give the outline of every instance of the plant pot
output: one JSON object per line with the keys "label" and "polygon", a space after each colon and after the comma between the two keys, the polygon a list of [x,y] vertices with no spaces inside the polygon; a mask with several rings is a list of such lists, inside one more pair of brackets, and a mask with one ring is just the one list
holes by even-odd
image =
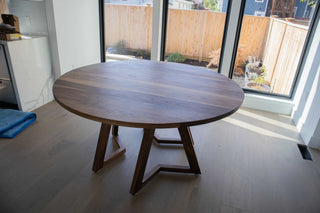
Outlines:
{"label": "plant pot", "polygon": [[261,83],[262,84],[259,84],[255,82],[250,82],[246,83],[246,88],[257,90],[262,91],[266,91],[266,92],[270,91],[270,87],[265,84]]}

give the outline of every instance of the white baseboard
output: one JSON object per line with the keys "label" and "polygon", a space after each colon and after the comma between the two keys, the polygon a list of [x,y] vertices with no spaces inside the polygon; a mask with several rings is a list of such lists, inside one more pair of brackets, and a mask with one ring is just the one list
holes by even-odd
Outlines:
{"label": "white baseboard", "polygon": [[256,109],[266,111],[283,114],[287,115],[291,115],[292,110],[293,108],[293,104],[292,100],[286,100],[281,98],[266,96],[246,93],[244,101],[242,106],[244,107]]}

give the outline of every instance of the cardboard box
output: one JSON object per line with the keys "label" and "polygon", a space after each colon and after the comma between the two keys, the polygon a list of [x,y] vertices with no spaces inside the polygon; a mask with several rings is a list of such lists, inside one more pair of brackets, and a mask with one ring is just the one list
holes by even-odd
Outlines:
{"label": "cardboard box", "polygon": [[19,17],[18,19],[18,17],[11,14],[2,14],[1,17],[3,21],[3,23],[8,24],[15,27],[15,31],[16,33],[20,33]]}
{"label": "cardboard box", "polygon": [[12,33],[8,34],[0,33],[0,40],[11,41],[17,40],[21,40],[21,34],[19,33]]}

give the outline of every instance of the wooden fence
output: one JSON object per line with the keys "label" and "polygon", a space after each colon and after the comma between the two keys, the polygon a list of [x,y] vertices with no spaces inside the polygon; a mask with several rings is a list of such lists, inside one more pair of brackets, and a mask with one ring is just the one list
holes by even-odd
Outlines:
{"label": "wooden fence", "polygon": [[133,49],[143,49],[150,50],[151,48],[152,17],[152,7],[121,5],[113,5],[105,4],[105,40],[106,46],[112,46],[116,44],[121,40],[125,41],[127,47]]}
{"label": "wooden fence", "polygon": [[267,41],[263,61],[263,63],[266,67],[266,71],[265,80],[270,83],[270,88],[271,92],[280,94],[289,95],[293,84],[297,69],[298,64],[307,33],[309,27],[304,24],[295,23],[294,21],[290,20],[284,21],[286,20],[271,18]]}
{"label": "wooden fence", "polygon": [[[221,47],[224,29],[225,19],[225,13],[214,12],[206,10],[187,10],[169,9],[168,18],[166,49],[166,54],[178,52],[188,58],[202,60],[207,60],[210,52]],[[107,46],[112,46],[123,39],[129,49],[140,49],[151,50],[152,14],[152,7],[148,6],[135,6],[115,5],[105,4],[105,41]],[[262,57],[269,25],[270,19],[265,17],[245,16],[243,22],[242,31],[239,44],[243,46],[243,53],[247,56],[255,56]]]}
{"label": "wooden fence", "polygon": [[[236,64],[241,64],[250,56],[263,58],[263,63],[266,67],[265,80],[270,83],[271,92],[289,95],[296,72],[297,67],[307,32],[308,26],[299,24],[289,21],[267,17],[261,17],[245,15],[243,21],[240,38]],[[187,10],[169,9],[166,46],[166,55],[176,52],[179,52],[187,58],[200,60],[208,60],[209,52],[221,48],[224,29],[225,19],[225,13],[214,12],[206,10]],[[107,46],[112,46],[122,40],[126,42],[126,47],[130,49],[138,49],[151,50],[152,16],[152,8],[150,5],[146,6],[137,6],[115,5],[105,4],[105,41]]]}

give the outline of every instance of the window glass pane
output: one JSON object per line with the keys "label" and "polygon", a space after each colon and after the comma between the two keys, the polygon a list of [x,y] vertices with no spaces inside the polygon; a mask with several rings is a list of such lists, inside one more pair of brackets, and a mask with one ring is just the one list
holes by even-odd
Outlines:
{"label": "window glass pane", "polygon": [[105,0],[105,15],[104,19],[105,25],[105,35],[106,57],[106,61],[136,59],[150,59],[151,45],[152,23],[153,0]]}
{"label": "window glass pane", "polygon": [[232,78],[242,87],[249,90],[261,91],[274,94],[289,96],[291,92],[296,76],[297,68],[309,27],[309,24],[315,8],[315,1],[310,5],[311,1],[277,0],[264,0],[260,1],[254,0],[247,0],[246,2],[240,37],[234,70]]}
{"label": "window glass pane", "polygon": [[220,58],[220,52],[222,44],[228,1],[226,0],[200,0],[194,1],[190,0],[169,0],[169,6],[167,25],[166,45],[165,54],[165,61],[189,64],[193,65],[206,67],[217,71]]}

